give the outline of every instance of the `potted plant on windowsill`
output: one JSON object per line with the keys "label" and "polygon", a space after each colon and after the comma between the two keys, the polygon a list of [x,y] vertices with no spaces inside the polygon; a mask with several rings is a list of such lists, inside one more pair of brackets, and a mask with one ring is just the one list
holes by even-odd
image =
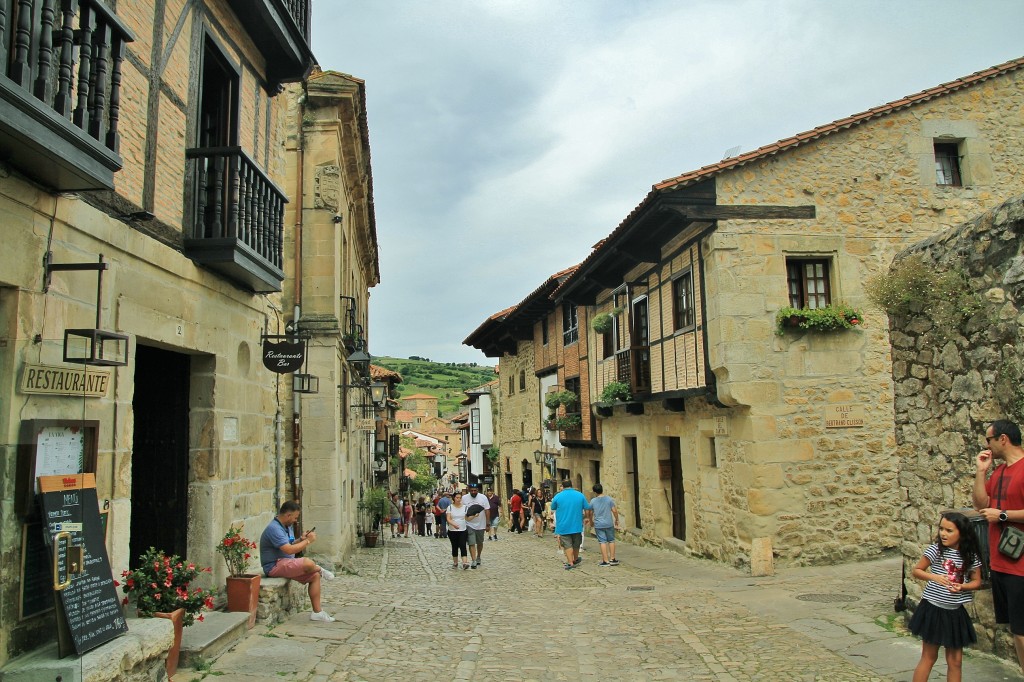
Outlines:
{"label": "potted plant on windowsill", "polygon": [[241,533],[243,527],[241,523],[238,527],[232,525],[216,549],[223,557],[229,573],[226,582],[227,606],[229,612],[249,612],[248,628],[254,627],[257,612],[261,579],[259,574],[246,573],[252,553],[256,548],[256,543],[244,537]]}
{"label": "potted plant on windowsill", "polygon": [[861,311],[845,304],[840,303],[813,309],[799,309],[787,306],[779,310],[776,314],[776,334],[782,336],[788,331],[797,330],[820,332],[833,332],[858,328],[863,322],[863,315]]}
{"label": "potted plant on windowsill", "polygon": [[581,429],[582,425],[582,416],[578,413],[570,413],[555,419],[555,424],[556,430],[563,431],[576,431]]}
{"label": "potted plant on windowsill", "polygon": [[591,328],[597,333],[603,335],[611,332],[614,327],[614,320],[618,315],[622,313],[624,309],[620,307],[614,307],[611,311],[595,315],[591,322]]}

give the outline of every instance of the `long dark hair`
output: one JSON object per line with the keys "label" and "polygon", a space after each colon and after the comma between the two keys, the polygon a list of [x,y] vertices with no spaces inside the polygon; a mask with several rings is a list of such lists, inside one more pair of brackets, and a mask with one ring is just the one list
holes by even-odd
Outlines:
{"label": "long dark hair", "polygon": [[[958,550],[963,562],[964,575],[968,575],[974,562],[981,561],[981,553],[976,534],[966,516],[958,512],[943,512],[941,518],[953,523],[959,533],[959,545]],[[937,531],[935,541],[938,546],[940,558],[945,548]]]}

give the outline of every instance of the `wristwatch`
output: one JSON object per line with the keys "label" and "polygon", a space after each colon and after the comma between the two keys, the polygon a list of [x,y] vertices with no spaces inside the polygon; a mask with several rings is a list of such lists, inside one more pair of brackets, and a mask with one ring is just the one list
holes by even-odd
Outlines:
{"label": "wristwatch", "polygon": [[998,519],[1000,522],[1007,522],[1008,520],[1007,512],[1005,510],[1001,510],[999,514]]}

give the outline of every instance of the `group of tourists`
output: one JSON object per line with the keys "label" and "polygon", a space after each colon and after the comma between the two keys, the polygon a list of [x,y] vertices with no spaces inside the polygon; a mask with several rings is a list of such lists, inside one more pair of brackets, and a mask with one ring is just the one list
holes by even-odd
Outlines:
{"label": "group of tourists", "polygon": [[[1020,427],[1011,421],[997,420],[985,432],[986,447],[976,455],[972,500],[975,508],[988,524],[989,561],[995,622],[1009,625],[1019,662],[1024,669],[1024,543],[1024,457]],[[968,519],[959,512],[942,513],[935,538],[912,570],[913,577],[927,582],[921,601],[910,622],[909,629],[923,640],[921,658],[914,672],[914,682],[926,682],[937,659],[939,647],[945,648],[948,681],[961,681],[963,648],[977,641],[976,631],[965,608],[981,585],[982,550]],[[408,537],[414,522],[418,536],[450,539],[453,569],[480,569],[485,540],[497,541],[502,503],[490,488],[485,495],[474,481],[464,491],[440,492],[431,499],[421,495],[416,502],[391,495],[389,520],[393,538],[403,533]],[[604,493],[601,484],[593,485],[594,497],[589,500],[566,479],[557,495],[536,490],[514,491],[508,502],[510,532],[522,533],[524,527],[540,537],[546,528],[552,528],[565,558],[565,571],[580,566],[584,527],[591,524],[601,549],[600,567],[619,565],[615,553],[615,532],[621,527],[615,501]],[[316,542],[315,527],[296,537],[295,527],[300,511],[296,502],[285,502],[260,538],[261,563],[266,576],[288,578],[306,584],[313,610],[310,619],[329,623],[335,620],[320,607],[320,583],[335,576],[308,558],[295,558]]]}

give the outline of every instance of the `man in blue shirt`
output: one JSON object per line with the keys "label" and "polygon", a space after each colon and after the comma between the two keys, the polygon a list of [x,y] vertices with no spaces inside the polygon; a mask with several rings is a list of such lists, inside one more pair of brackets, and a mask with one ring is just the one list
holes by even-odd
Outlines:
{"label": "man in blue shirt", "polygon": [[296,558],[295,554],[308,548],[316,539],[316,533],[311,529],[296,540],[294,526],[300,515],[300,507],[295,501],[287,501],[282,504],[279,512],[263,532],[260,539],[260,559],[265,575],[272,577],[288,578],[307,585],[312,608],[311,621],[334,622],[334,618],[321,609],[321,579],[330,580],[334,578],[334,574],[327,569],[319,566],[309,558]]}
{"label": "man in blue shirt", "polygon": [[564,551],[567,561],[565,565],[565,570],[570,570],[582,562],[579,556],[579,551],[582,543],[584,518],[584,510],[590,510],[591,506],[582,493],[574,489],[570,480],[563,480],[562,485],[562,491],[555,495],[551,502],[551,509],[555,514],[555,535],[558,536],[559,545]]}

